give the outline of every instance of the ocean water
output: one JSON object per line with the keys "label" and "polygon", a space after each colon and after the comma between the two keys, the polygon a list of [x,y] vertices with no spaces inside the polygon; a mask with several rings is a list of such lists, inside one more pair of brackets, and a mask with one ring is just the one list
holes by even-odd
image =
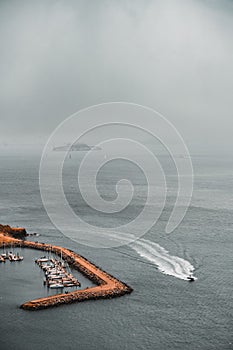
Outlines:
{"label": "ocean water", "polygon": [[[168,185],[168,199],[164,210],[156,225],[142,238],[129,245],[108,249],[95,248],[72,241],[59,232],[50,221],[41,201],[38,180],[38,174],[40,155],[28,152],[0,153],[0,223],[25,227],[29,233],[37,232],[41,236],[32,239],[67,247],[83,255],[102,268],[128,284],[134,289],[132,294],[111,300],[92,301],[67,305],[56,308],[34,312],[20,310],[19,305],[25,301],[42,296],[47,295],[48,291],[43,285],[41,271],[33,262],[40,252],[23,249],[24,262],[0,264],[0,294],[1,330],[0,349],[20,350],[35,349],[80,349],[95,350],[130,349],[186,350],[233,349],[233,313],[232,309],[233,289],[232,266],[233,228],[233,159],[229,157],[211,156],[196,156],[192,158],[194,167],[194,191],[192,201],[187,213],[181,224],[173,233],[168,235],[163,231],[175,200],[176,179],[169,159],[162,156],[161,161],[166,170]],[[74,211],[82,215],[84,220],[97,226],[116,227],[138,214],[145,202],[146,182],[142,174],[123,162],[109,167],[102,172],[97,180],[99,189],[104,199],[111,199],[115,197],[114,187],[119,178],[130,176],[135,187],[135,197],[126,211],[112,215],[98,214],[86,205],[76,187],[75,170],[81,159],[81,154],[75,154],[67,161],[64,173],[64,186],[67,197]],[[194,283],[187,283],[186,279],[191,270],[197,279]],[[77,273],[77,277],[81,280],[82,286],[90,285],[89,281]]]}

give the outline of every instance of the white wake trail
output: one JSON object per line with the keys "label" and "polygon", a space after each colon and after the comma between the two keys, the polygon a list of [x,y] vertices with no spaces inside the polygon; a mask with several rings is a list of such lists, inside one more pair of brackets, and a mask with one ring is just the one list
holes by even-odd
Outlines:
{"label": "white wake trail", "polygon": [[186,260],[179,257],[170,255],[169,252],[162,247],[160,245],[145,239],[140,239],[129,245],[129,246],[136,251],[139,255],[157,266],[158,270],[163,273],[169,275],[173,276],[180,279],[187,280],[187,276],[188,277],[193,274],[194,268],[189,261]]}
{"label": "white wake trail", "polygon": [[[155,265],[159,271],[167,275],[170,275],[183,280],[187,280],[190,275],[195,279],[197,279],[193,276],[194,268],[190,262],[182,258],[175,256],[169,254],[169,252],[158,244],[146,239],[138,239],[135,235],[127,233],[107,231],[107,229],[104,234],[100,232],[98,235],[99,243],[102,239],[103,247],[105,242],[107,234],[108,242],[113,241],[113,246],[117,243],[123,243],[128,246],[139,254],[143,258]],[[80,233],[84,244],[90,245],[90,238],[91,234],[89,231],[88,239],[89,240],[85,241],[85,237],[81,229]],[[96,236],[96,231],[93,236],[92,244]],[[131,241],[135,238],[135,241]],[[74,232],[77,234],[77,231]]]}

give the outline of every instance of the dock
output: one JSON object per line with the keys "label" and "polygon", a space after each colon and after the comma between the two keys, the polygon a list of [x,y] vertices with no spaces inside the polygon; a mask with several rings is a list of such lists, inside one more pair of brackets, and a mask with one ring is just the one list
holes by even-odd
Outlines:
{"label": "dock", "polygon": [[54,295],[29,301],[23,303],[20,307],[25,310],[37,310],[75,302],[79,302],[88,300],[109,299],[125,295],[130,293],[134,290],[127,285],[103,270],[82,256],[69,249],[53,245],[42,243],[29,241],[12,237],[3,232],[0,232],[0,247],[4,245],[5,247],[10,246],[22,246],[20,247],[35,249],[43,251],[49,251],[59,256],[62,251],[62,257],[68,264],[81,273],[97,285],[95,286],[64,293]]}

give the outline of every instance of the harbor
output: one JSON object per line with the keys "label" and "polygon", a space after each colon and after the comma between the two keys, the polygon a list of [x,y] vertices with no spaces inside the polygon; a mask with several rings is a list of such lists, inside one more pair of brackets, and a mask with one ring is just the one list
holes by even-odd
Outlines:
{"label": "harbor", "polygon": [[61,255],[61,259],[49,258],[45,256],[42,257],[37,259],[36,258],[35,263],[43,270],[45,278],[44,279],[44,286],[45,284],[48,288],[55,289],[60,289],[73,287],[77,287],[81,286],[81,283],[70,273],[68,264],[63,263],[62,257]]}
{"label": "harbor", "polygon": [[[0,254],[0,262],[4,262],[5,264],[6,260],[9,260],[11,262],[18,262],[23,260],[24,258],[20,253],[19,251],[15,252],[14,251],[11,245],[11,249],[8,251],[9,250],[5,250],[5,245],[3,245],[3,252],[4,253]],[[20,249],[21,251],[21,247],[20,245]]]}
{"label": "harbor", "polygon": [[[35,259],[35,263],[40,267],[44,274],[44,284],[50,289],[57,291],[56,295],[51,295],[41,298],[31,300],[23,303],[20,307],[25,310],[37,310],[70,303],[88,300],[109,299],[131,293],[133,289],[109,274],[82,256],[69,249],[43,243],[27,241],[26,239],[12,237],[11,231],[15,229],[11,228],[9,230],[1,231],[0,236],[0,246],[5,248],[12,247],[16,248],[17,247],[28,248],[46,252],[45,255]],[[80,282],[67,270],[67,266],[78,271],[95,284],[95,285],[81,289],[73,289],[78,287],[80,287]],[[56,255],[56,259],[47,257],[52,254]],[[68,291],[70,287],[72,290]],[[63,260],[66,267],[63,264]],[[61,285],[58,287],[55,285]]]}

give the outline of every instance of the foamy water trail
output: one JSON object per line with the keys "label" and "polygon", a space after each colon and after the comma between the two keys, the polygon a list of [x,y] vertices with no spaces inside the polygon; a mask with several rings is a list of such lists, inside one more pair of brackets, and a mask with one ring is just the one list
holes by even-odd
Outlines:
{"label": "foamy water trail", "polygon": [[157,266],[158,270],[163,273],[169,275],[173,276],[180,279],[187,280],[187,277],[193,274],[194,268],[189,261],[186,260],[179,257],[170,255],[169,252],[162,247],[160,245],[145,239],[140,239],[129,245],[132,249],[136,251],[139,255]]}
{"label": "foamy water trail", "polygon": [[[170,275],[183,280],[187,280],[190,275],[193,276],[194,267],[192,266],[190,262],[182,258],[175,256],[169,254],[169,252],[158,244],[146,239],[136,239],[137,236],[127,233],[107,231],[106,229],[105,234],[99,233],[99,242],[102,237],[103,246],[107,235],[109,240],[111,239],[113,243],[118,242],[124,242],[124,244],[128,246],[139,254],[143,258],[155,265],[159,271],[167,275]],[[85,238],[81,230],[82,237],[83,241]],[[135,238],[135,242],[132,242],[132,238]],[[90,231],[89,233],[88,240],[90,236]],[[87,244],[90,244],[89,240]],[[95,236],[93,236],[94,241]],[[77,231],[74,233],[77,234]]]}

